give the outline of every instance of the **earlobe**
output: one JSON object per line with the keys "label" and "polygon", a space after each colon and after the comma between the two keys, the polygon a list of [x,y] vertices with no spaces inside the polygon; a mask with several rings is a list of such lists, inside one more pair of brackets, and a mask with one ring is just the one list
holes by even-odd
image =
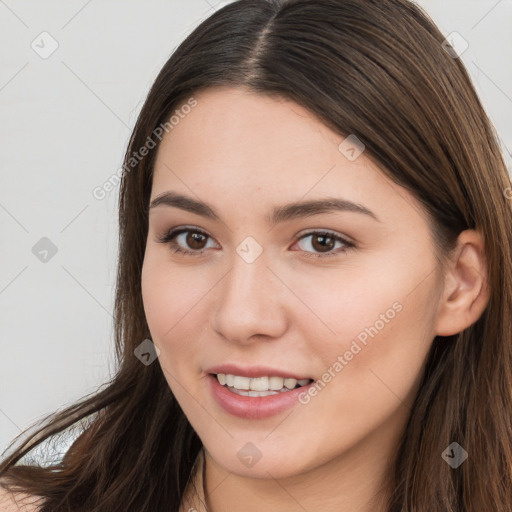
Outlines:
{"label": "earlobe", "polygon": [[480,317],[488,304],[490,293],[488,282],[484,239],[480,232],[473,230],[466,230],[460,234],[450,263],[446,270],[445,287],[438,314],[436,328],[436,334],[440,336],[450,336],[461,332],[476,322]]}

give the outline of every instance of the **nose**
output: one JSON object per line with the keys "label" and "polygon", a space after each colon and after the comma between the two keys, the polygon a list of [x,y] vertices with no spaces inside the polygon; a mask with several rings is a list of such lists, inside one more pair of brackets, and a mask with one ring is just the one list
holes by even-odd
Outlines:
{"label": "nose", "polygon": [[217,306],[211,318],[213,329],[222,337],[234,343],[241,344],[251,343],[262,337],[272,339],[281,337],[286,330],[288,320],[287,313],[287,301],[290,301],[290,293],[271,267],[263,254],[250,264],[236,254],[232,267],[221,281],[217,287]]}

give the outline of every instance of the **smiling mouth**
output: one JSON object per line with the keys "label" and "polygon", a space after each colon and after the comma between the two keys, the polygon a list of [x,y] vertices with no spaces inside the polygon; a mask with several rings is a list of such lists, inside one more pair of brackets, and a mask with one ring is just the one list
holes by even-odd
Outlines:
{"label": "smiling mouth", "polygon": [[261,397],[283,393],[305,386],[313,382],[313,379],[302,379],[298,380],[293,378],[285,378],[277,376],[266,376],[251,378],[229,374],[210,374],[223,386],[233,393],[244,396],[257,397]]}

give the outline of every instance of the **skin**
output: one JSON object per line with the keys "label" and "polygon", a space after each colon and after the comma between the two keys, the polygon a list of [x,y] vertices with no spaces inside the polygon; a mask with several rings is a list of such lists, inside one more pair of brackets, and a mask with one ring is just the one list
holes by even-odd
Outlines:
{"label": "skin", "polygon": [[[308,111],[291,101],[258,95],[241,88],[218,87],[193,95],[199,103],[165,136],[158,150],[150,201],[165,191],[178,192],[209,203],[220,213],[221,222],[163,204],[151,210],[142,278],[143,301],[152,339],[160,351],[159,362],[170,387],[206,449],[205,484],[209,512],[233,511],[243,502],[245,511],[381,511],[387,465],[394,456],[417,389],[433,337],[458,333],[479,319],[488,301],[483,240],[478,231],[464,231],[446,268],[439,267],[424,210],[412,195],[389,180],[364,152],[352,162],[337,147],[346,138],[332,131]],[[354,357],[309,401],[267,419],[247,420],[228,414],[212,399],[205,370],[212,365],[230,362],[244,366],[263,364],[273,366],[319,380],[365,328],[373,325],[397,302],[402,307]],[[355,212],[333,212],[282,222],[271,229],[265,218],[273,206],[295,201],[318,199],[329,196],[347,199],[370,209],[380,220]],[[185,233],[174,240],[182,249],[206,251],[200,256],[175,254],[167,244],[157,242],[168,230],[182,226],[200,229],[209,235],[194,246]],[[309,232],[326,229],[356,244],[344,253],[342,241],[326,247],[333,257],[319,258],[323,248]],[[248,264],[235,249],[248,236],[252,236],[264,250],[254,262]],[[263,456],[251,468],[242,464],[236,454],[248,441],[255,445]]]}
{"label": "skin", "polygon": [[42,506],[43,498],[25,493],[9,493],[6,489],[0,488],[0,512],[37,512]]}

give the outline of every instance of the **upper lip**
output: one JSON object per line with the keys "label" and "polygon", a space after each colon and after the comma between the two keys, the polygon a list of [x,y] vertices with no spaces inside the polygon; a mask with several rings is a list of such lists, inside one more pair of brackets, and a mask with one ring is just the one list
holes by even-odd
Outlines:
{"label": "upper lip", "polygon": [[293,378],[297,380],[310,379],[310,377],[298,375],[298,374],[286,371],[281,369],[263,366],[248,366],[244,367],[233,364],[224,364],[213,366],[205,370],[207,373],[214,374],[229,374],[251,378],[270,376],[278,376],[286,378]]}

